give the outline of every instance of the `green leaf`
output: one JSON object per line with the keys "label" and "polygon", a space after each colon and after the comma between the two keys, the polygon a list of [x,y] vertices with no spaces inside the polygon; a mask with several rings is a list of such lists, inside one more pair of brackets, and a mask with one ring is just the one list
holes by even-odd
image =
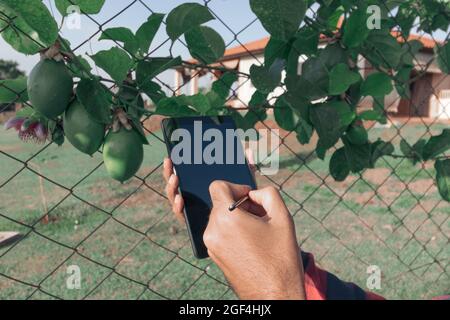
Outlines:
{"label": "green leaf", "polygon": [[140,61],[137,65],[136,72],[136,80],[138,85],[143,91],[147,84],[147,83],[151,82],[154,78],[163,72],[177,66],[181,65],[182,63],[181,57],[172,58],[150,58],[149,59]]}
{"label": "green leaf", "polygon": [[340,63],[348,63],[348,52],[344,49],[342,48],[338,42],[330,44],[325,48],[319,51],[319,58],[328,70],[330,70],[336,65]]}
{"label": "green leaf", "polygon": [[335,179],[335,181],[341,182],[345,180],[348,176],[350,173],[350,168],[347,161],[345,149],[343,148],[339,148],[341,149],[336,150],[332,157],[331,156],[329,167],[331,176]]}
{"label": "green leaf", "polygon": [[249,107],[252,109],[261,109],[265,111],[264,107],[268,104],[267,99],[267,94],[265,94],[259,91],[255,91],[251,98],[251,99],[249,103]]}
{"label": "green leaf", "polygon": [[269,33],[274,38],[287,41],[296,33],[305,15],[307,7],[305,0],[250,0],[250,5],[252,10],[259,19],[264,27]]}
{"label": "green leaf", "polygon": [[384,73],[374,73],[369,75],[365,81],[361,85],[361,94],[364,96],[369,96],[378,97],[385,96],[392,92],[393,89],[392,80],[389,76]]}
{"label": "green leaf", "polygon": [[398,42],[396,38],[391,35],[390,30],[373,30],[369,35],[365,43],[364,54],[373,66],[382,66],[388,69],[393,69],[397,68],[401,60],[403,52],[401,46]]}
{"label": "green leaf", "polygon": [[67,16],[70,12],[68,12],[68,8],[73,5],[75,5],[79,6],[81,13],[86,14],[96,14],[100,12],[106,0],[55,0],[55,3],[58,10],[63,16]]}
{"label": "green leaf", "polygon": [[307,144],[310,142],[312,135],[314,131],[313,127],[307,121],[300,117],[296,129],[297,136],[297,140],[303,145]]}
{"label": "green leaf", "polygon": [[225,45],[224,41],[220,35],[214,30],[208,27],[203,26],[199,26],[192,29],[185,34],[185,38],[190,52],[192,56],[199,61],[205,64],[209,64],[214,62],[220,59],[224,55],[225,51]]}
{"label": "green leaf", "polygon": [[63,129],[61,126],[62,125],[56,125],[51,132],[51,136],[52,142],[59,146],[61,146],[63,145],[65,141],[65,137]]}
{"label": "green leaf", "polygon": [[192,29],[201,25],[209,21],[215,19],[211,13],[208,8],[204,6],[197,3],[186,3],[177,7],[168,14],[167,21],[167,33],[172,41],[174,41],[184,34]]}
{"label": "green leaf", "polygon": [[82,79],[78,85],[76,89],[76,93],[77,97],[81,104],[83,104],[90,115],[97,121],[104,124],[111,124],[111,113],[110,108],[111,104],[112,96],[109,90],[98,81],[89,79]]}
{"label": "green leaf", "polygon": [[412,146],[405,140],[403,138],[400,144],[401,153],[410,159],[407,159],[414,164],[423,160],[423,154],[424,146],[425,146],[427,142],[425,139],[421,139]]}
{"label": "green leaf", "polygon": [[67,65],[70,72],[72,73],[73,77],[85,78],[89,78],[91,76],[90,73],[92,69],[91,65],[89,63],[84,57],[80,56],[76,56],[76,58],[70,61],[69,61]]}
{"label": "green leaf", "polygon": [[319,33],[311,27],[305,27],[300,29],[295,36],[295,40],[292,45],[287,61],[287,73],[297,75],[299,66],[299,58],[301,55],[305,55],[309,56],[314,55],[317,53],[319,46]]}
{"label": "green leaf", "polygon": [[409,99],[411,98],[410,82],[411,78],[411,73],[414,68],[410,66],[403,68],[399,70],[395,76],[395,86],[398,93],[402,98]]}
{"label": "green leaf", "polygon": [[380,113],[374,110],[368,110],[364,111],[360,114],[357,117],[358,120],[369,121],[380,121],[383,117]]}
{"label": "green leaf", "polygon": [[368,14],[364,5],[357,10],[353,11],[350,17],[347,21],[344,27],[344,31],[343,42],[346,47],[351,48],[355,48],[359,46],[366,40],[368,36],[370,31],[367,26]]}
{"label": "green leaf", "polygon": [[267,66],[262,66],[252,65],[250,69],[250,74],[251,80],[256,89],[263,93],[267,94],[272,92],[275,88],[279,86],[282,76],[282,71],[285,65],[285,60],[277,59],[269,69]]}
{"label": "green leaf", "polygon": [[447,42],[444,46],[436,48],[437,60],[439,66],[443,73],[450,74],[450,41],[447,41]]}
{"label": "green leaf", "polygon": [[321,147],[328,149],[336,144],[349,124],[354,120],[355,114],[345,102],[329,102],[319,105],[315,105],[310,108],[310,119],[319,136],[321,143]]}
{"label": "green leaf", "polygon": [[450,129],[444,129],[441,135],[437,136],[433,136],[427,143],[424,147],[423,152],[423,159],[426,161],[436,157],[445,152],[449,150],[450,150]]}
{"label": "green leaf", "polygon": [[27,84],[27,77],[22,77],[12,80],[0,80],[0,103],[22,103],[28,101]]}
{"label": "green leaf", "polygon": [[350,70],[347,64],[341,64],[343,63],[337,65],[332,69],[330,73],[329,86],[329,95],[339,95],[347,91],[350,86],[358,82],[361,78],[360,73],[356,72]]}
{"label": "green leaf", "polygon": [[214,91],[219,97],[223,99],[227,99],[230,93],[231,88],[234,83],[238,80],[238,77],[236,73],[232,72],[225,72],[221,77],[221,78],[214,82],[212,86],[212,91]]}
{"label": "green leaf", "polygon": [[26,54],[35,54],[44,49],[53,45],[57,39],[58,35],[58,27],[56,22],[46,7],[41,0],[30,0],[26,1],[8,0],[2,0],[0,3],[0,28],[3,39],[13,47],[17,51]]}
{"label": "green leaf", "polygon": [[387,117],[385,109],[385,97],[383,96],[379,96],[381,97],[374,97],[373,100],[373,110],[379,114],[379,117],[378,122],[382,124],[386,124],[387,122]]}
{"label": "green leaf", "polygon": [[371,164],[370,168],[374,168],[376,164],[377,161],[382,157],[386,156],[391,155],[394,153],[395,149],[392,143],[388,142],[385,142],[381,140],[378,140],[378,141],[372,144],[371,145]]}
{"label": "green leaf", "polygon": [[17,111],[15,115],[16,118],[29,118],[34,117],[32,116],[36,114],[36,112],[33,108],[29,106],[25,106]]}
{"label": "green leaf", "polygon": [[264,61],[266,65],[272,65],[275,61],[277,59],[288,60],[289,53],[291,49],[291,45],[283,40],[279,40],[275,38],[271,37],[264,51]]}
{"label": "green leaf", "polygon": [[177,117],[198,115],[198,113],[183,103],[183,97],[180,96],[176,97],[164,98],[159,101],[155,113],[160,115],[167,116],[175,116]]}
{"label": "green leaf", "polygon": [[346,63],[347,59],[347,53],[337,44],[331,44],[324,49],[320,50],[317,57],[309,58],[302,66],[302,75],[298,76],[292,72],[288,72],[285,82],[290,95],[296,95],[300,98],[307,99],[311,102],[328,96],[329,80],[329,70],[339,63]]}
{"label": "green leaf", "polygon": [[309,59],[303,64],[302,69],[302,78],[304,79],[305,83],[309,84],[309,90],[303,93],[311,97],[312,100],[318,99],[327,96],[329,83],[329,71],[324,62],[320,57],[318,58],[314,57]]}
{"label": "green leaf", "polygon": [[351,143],[355,145],[363,145],[368,143],[368,133],[366,129],[362,126],[358,125],[352,125],[348,130],[346,134],[346,136]]}
{"label": "green leaf", "polygon": [[149,145],[149,142],[147,138],[143,127],[141,122],[136,118],[131,118],[132,124],[135,129],[140,136],[141,140],[144,145]]}
{"label": "green leaf", "polygon": [[155,82],[151,81],[146,81],[143,85],[141,84],[139,88],[144,93],[156,104],[158,104],[161,99],[166,98],[166,95],[159,84]]}
{"label": "green leaf", "polygon": [[206,115],[211,109],[212,107],[207,97],[203,94],[200,93],[192,96],[185,96],[183,95],[178,97],[178,102],[181,104],[193,107],[196,110],[202,115]]}
{"label": "green leaf", "polygon": [[410,5],[407,2],[399,6],[397,14],[395,18],[398,24],[401,29],[402,35],[406,38],[408,38],[411,30],[414,24],[414,21],[416,18],[414,14],[412,14]]}
{"label": "green leaf", "polygon": [[129,72],[133,65],[133,62],[127,53],[123,50],[116,47],[110,49],[105,51],[100,51],[91,57],[94,61],[98,67],[102,69],[111,76],[111,78],[119,84],[121,84],[123,80],[125,80]]}
{"label": "green leaf", "polygon": [[153,13],[148,19],[136,32],[135,36],[137,40],[139,47],[144,55],[147,53],[153,40],[163,21],[165,15],[158,13]]}
{"label": "green leaf", "polygon": [[113,28],[107,29],[103,32],[99,39],[100,40],[112,40],[116,42],[120,42],[124,44],[124,49],[132,55],[135,55],[138,49],[138,43],[136,37],[130,29],[122,27]]}
{"label": "green leaf", "polygon": [[317,156],[320,160],[325,160],[326,155],[328,150],[330,147],[325,144],[322,139],[319,138],[315,151]]}
{"label": "green leaf", "polygon": [[207,94],[208,101],[212,108],[218,108],[222,107],[225,103],[229,96],[231,87],[238,79],[237,74],[233,72],[225,72],[221,78],[214,82],[212,86],[212,90]]}
{"label": "green leaf", "polygon": [[254,128],[256,124],[260,121],[264,121],[266,114],[261,114],[260,112],[256,111],[250,109],[245,115],[246,116],[242,116],[241,113],[235,110],[232,111],[231,115],[236,124],[237,128],[242,129],[245,131],[249,129]]}
{"label": "green leaf", "polygon": [[423,44],[418,40],[413,40],[407,42],[403,44],[402,49],[403,53],[401,59],[401,63],[406,66],[414,67],[417,55],[423,47]]}
{"label": "green leaf", "polygon": [[296,117],[294,116],[294,112],[292,108],[286,100],[284,96],[280,96],[277,100],[274,106],[274,116],[277,123],[281,128],[287,131],[294,131],[296,128]]}
{"label": "green leaf", "polygon": [[343,140],[345,147],[345,152],[349,167],[352,172],[357,173],[367,168],[370,168],[372,164],[371,149],[371,145],[367,143],[363,145],[355,145],[350,142],[345,136]]}
{"label": "green leaf", "polygon": [[450,202],[450,160],[439,160],[435,162],[435,167],[437,174],[436,178],[437,180],[437,184],[440,195],[448,202]]}

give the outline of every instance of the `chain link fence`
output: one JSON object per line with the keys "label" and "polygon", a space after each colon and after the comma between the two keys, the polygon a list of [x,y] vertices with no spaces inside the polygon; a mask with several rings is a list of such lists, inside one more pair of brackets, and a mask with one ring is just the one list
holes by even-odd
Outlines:
{"label": "chain link fence", "polygon": [[[219,269],[208,260],[200,261],[193,258],[186,231],[174,218],[164,192],[165,185],[162,175],[162,162],[166,153],[159,126],[162,117],[152,116],[142,120],[150,142],[142,168],[132,180],[120,185],[107,176],[100,153],[90,158],[81,155],[67,144],[60,148],[52,143],[43,145],[21,144],[12,132],[2,130],[0,140],[0,232],[18,232],[12,241],[0,247],[0,299],[235,299],[234,294]],[[280,172],[274,176],[256,175],[259,186],[275,185],[280,190],[294,218],[299,242],[303,250],[313,253],[319,265],[347,281],[352,281],[365,288],[375,269],[381,271],[381,287],[372,290],[389,298],[428,298],[449,293],[450,287],[450,235],[449,204],[440,197],[434,181],[434,168],[428,164],[414,165],[401,155],[381,159],[376,168],[350,177],[343,183],[335,182],[329,174],[328,161],[317,159],[315,152],[316,137],[307,145],[300,145],[294,134],[280,130]],[[403,138],[411,143],[438,133],[450,123],[450,99],[444,95],[450,88],[448,76],[430,71],[434,62],[430,59],[427,64],[418,63],[416,81],[411,87],[418,94],[410,100],[394,97],[386,111],[390,124],[382,126],[373,123],[368,129],[372,139],[381,137],[397,146]],[[102,22],[87,14],[97,30],[84,36],[86,40],[72,50],[77,55],[116,19],[133,8],[153,13],[151,0],[123,1],[121,10]],[[212,5],[215,0],[203,1],[215,17],[232,35],[227,48],[239,46],[253,63],[261,63],[262,55],[239,38],[257,22],[256,18],[240,30],[235,30]],[[197,75],[212,74],[214,69],[201,68],[185,63],[187,78],[178,87],[159,79],[159,83],[172,95],[191,86]],[[246,109],[248,103],[241,94],[250,84],[250,79],[241,73],[228,102]],[[433,102],[440,107],[434,118],[420,113]],[[267,120],[257,123],[260,128],[278,128],[270,115]],[[438,43],[432,36],[420,34],[416,39]],[[171,41],[167,38],[148,55],[165,46]],[[362,63],[361,72],[370,72],[370,67]],[[3,105],[1,111],[9,109],[12,105]],[[236,5],[224,1],[221,6]],[[8,17],[13,25],[15,17]],[[310,9],[309,15],[317,14]]]}

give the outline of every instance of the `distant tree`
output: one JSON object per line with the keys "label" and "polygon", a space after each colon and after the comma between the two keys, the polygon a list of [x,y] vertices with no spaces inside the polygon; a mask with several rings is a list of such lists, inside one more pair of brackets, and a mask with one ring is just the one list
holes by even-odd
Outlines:
{"label": "distant tree", "polygon": [[[26,76],[24,72],[18,68],[18,63],[14,61],[12,61],[0,59],[0,80],[9,79],[15,79],[22,76]],[[5,104],[0,104],[0,112],[14,110],[14,104],[8,104],[8,106]]]}

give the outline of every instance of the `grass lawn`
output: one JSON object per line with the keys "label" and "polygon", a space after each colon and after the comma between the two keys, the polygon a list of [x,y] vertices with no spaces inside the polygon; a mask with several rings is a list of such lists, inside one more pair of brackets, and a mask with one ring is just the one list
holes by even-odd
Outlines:
{"label": "grass lawn", "polygon": [[[198,298],[202,299],[235,298],[221,273],[209,260],[199,262],[193,258],[186,230],[176,222],[165,199],[161,196],[164,192],[161,163],[166,154],[165,146],[155,137],[149,135],[150,145],[146,147],[146,157],[138,178],[121,185],[108,178],[99,153],[92,158],[82,155],[67,143],[61,148],[52,145],[46,148],[20,142],[14,133],[0,130],[0,231],[18,231],[27,236],[14,245],[0,248],[0,299],[48,298],[52,295],[66,299],[94,298],[117,299]],[[450,228],[450,206],[441,200],[433,183],[434,170],[432,166],[414,166],[404,160],[387,159],[379,161],[377,168],[348,178],[344,183],[336,183],[328,174],[328,162],[316,159],[311,145],[302,146],[290,135],[281,148],[281,169],[277,176],[257,178],[261,186],[275,183],[280,186],[297,227],[298,238],[304,250],[314,253],[320,265],[341,277],[365,287],[368,265],[379,265],[383,275],[382,289],[376,292],[389,298],[429,298],[450,292],[449,246]],[[80,290],[67,290],[67,267],[71,265],[79,265],[83,281]],[[420,136],[429,134],[421,124],[401,127],[401,136],[414,143]],[[371,135],[399,143],[398,129],[371,129]],[[49,210],[49,224],[41,220]],[[46,179],[39,180],[35,172],[40,172]],[[435,125],[433,130],[439,131],[443,126]],[[6,278],[20,279],[21,283]]]}

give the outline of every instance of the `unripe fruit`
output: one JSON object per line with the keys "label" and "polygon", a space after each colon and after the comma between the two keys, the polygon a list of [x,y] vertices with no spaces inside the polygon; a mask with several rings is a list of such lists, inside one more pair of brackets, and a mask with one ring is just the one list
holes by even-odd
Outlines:
{"label": "unripe fruit", "polygon": [[105,134],[105,126],[92,119],[84,106],[76,99],[67,109],[64,115],[64,131],[67,138],[74,147],[85,154],[92,155],[98,150],[103,142]]}
{"label": "unripe fruit", "polygon": [[41,61],[34,67],[29,76],[27,86],[29,98],[31,103],[36,110],[48,118],[53,119],[63,114],[69,104],[73,91],[73,80],[64,63],[49,59],[46,59]]}
{"label": "unripe fruit", "polygon": [[122,128],[117,132],[110,131],[106,138],[103,150],[103,155],[104,161],[108,174],[114,179],[118,181],[123,182],[129,179],[135,175],[142,165],[144,153],[143,150],[143,145],[140,136],[134,129],[129,131],[124,128]]}

